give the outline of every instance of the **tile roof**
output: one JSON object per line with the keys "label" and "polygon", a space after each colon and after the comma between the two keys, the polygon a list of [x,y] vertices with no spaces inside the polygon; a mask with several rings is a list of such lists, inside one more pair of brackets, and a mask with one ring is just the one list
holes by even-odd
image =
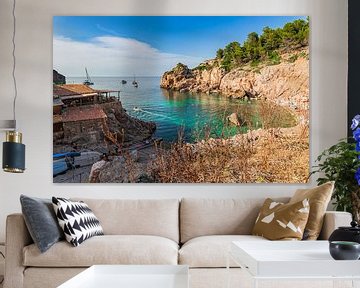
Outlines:
{"label": "tile roof", "polygon": [[86,85],[80,84],[64,84],[62,85],[53,85],[53,96],[61,96],[59,97],[66,96],[79,95],[84,94],[97,93],[97,91],[93,89]]}
{"label": "tile roof", "polygon": [[96,105],[92,106],[75,107],[67,108],[65,112],[62,114],[63,122],[71,122],[82,121],[98,119],[103,119],[107,117],[105,113],[102,108]]}
{"label": "tile roof", "polygon": [[59,85],[60,87],[68,90],[73,92],[77,94],[82,94],[93,93],[97,91],[88,86],[83,84],[62,84],[64,85]]}
{"label": "tile roof", "polygon": [[74,92],[67,89],[63,88],[59,85],[53,85],[53,96],[54,98],[64,96],[72,95],[76,95],[76,93],[74,93]]}

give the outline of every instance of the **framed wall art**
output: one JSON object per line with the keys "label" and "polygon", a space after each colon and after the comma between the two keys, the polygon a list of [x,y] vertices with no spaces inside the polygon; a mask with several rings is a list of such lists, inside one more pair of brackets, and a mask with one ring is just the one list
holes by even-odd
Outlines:
{"label": "framed wall art", "polygon": [[302,16],[55,16],[53,23],[53,183],[306,183],[309,171],[309,17]]}

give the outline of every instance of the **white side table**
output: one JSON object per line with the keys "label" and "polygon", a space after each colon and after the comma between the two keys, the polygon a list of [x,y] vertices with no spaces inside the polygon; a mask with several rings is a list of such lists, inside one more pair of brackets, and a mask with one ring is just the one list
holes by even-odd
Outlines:
{"label": "white side table", "polygon": [[62,284],[57,288],[97,288],[101,287],[106,288],[189,288],[189,283],[188,266],[180,265],[94,265]]}
{"label": "white side table", "polygon": [[[360,260],[348,261],[337,261],[332,259],[328,249],[329,246],[328,241],[288,241],[242,242],[238,241],[231,244],[228,263],[231,257],[242,269],[247,271],[250,281],[249,287],[262,287],[303,287],[347,287],[360,288]],[[272,286],[268,283],[278,283]]]}

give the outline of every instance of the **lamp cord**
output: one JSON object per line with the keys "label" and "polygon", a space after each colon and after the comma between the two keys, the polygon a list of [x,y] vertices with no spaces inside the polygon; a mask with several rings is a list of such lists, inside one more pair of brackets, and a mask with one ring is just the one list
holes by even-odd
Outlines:
{"label": "lamp cord", "polygon": [[16,17],[15,12],[16,4],[16,0],[13,0],[13,7],[12,11],[13,21],[13,25],[12,44],[13,47],[12,52],[13,62],[12,75],[14,87],[14,93],[15,91],[13,102],[13,119],[15,122],[15,131],[16,129],[16,107],[17,93],[18,95],[17,88],[17,84],[15,75],[16,61],[15,51],[16,47],[15,39],[16,31]]}

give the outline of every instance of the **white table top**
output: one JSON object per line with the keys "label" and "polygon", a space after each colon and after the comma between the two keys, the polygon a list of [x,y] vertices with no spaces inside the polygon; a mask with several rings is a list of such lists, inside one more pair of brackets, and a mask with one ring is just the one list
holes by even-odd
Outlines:
{"label": "white table top", "polygon": [[59,288],[97,288],[101,287],[112,288],[181,288],[188,288],[188,266],[180,265],[94,265],[74,277],[58,287]]}
{"label": "white table top", "polygon": [[237,241],[232,243],[230,252],[235,261],[241,266],[246,268],[253,276],[260,277],[330,277],[360,277],[360,260],[334,260],[329,253],[329,245],[328,241],[263,241],[259,242],[249,241]]}

